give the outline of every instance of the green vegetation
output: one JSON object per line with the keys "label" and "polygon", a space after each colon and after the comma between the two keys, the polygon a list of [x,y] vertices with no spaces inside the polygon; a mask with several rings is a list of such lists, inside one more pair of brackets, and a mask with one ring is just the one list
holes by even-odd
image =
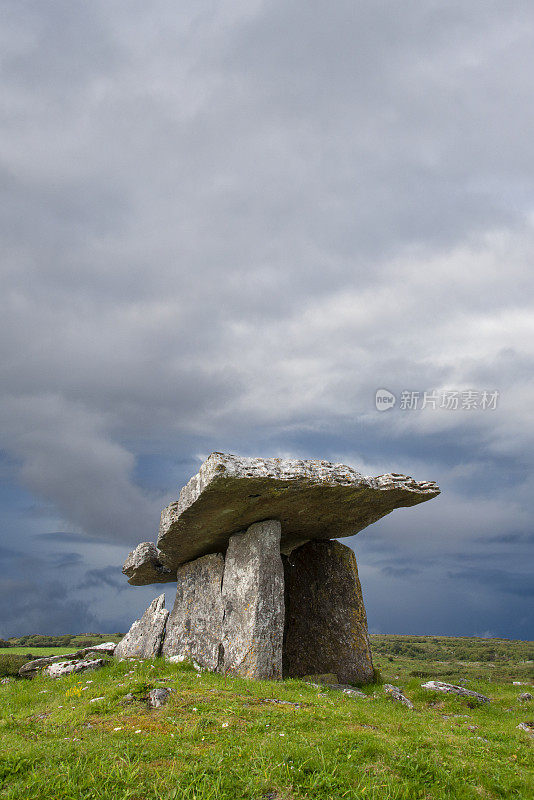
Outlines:
{"label": "green vegetation", "polygon": [[[400,686],[415,704],[414,712],[390,699],[379,685],[364,688],[369,700],[346,696],[327,687],[317,689],[300,681],[254,682],[195,671],[190,665],[173,665],[160,660],[142,663],[114,662],[99,671],[57,679],[14,680],[0,687],[0,798],[32,800],[223,800],[366,800],[495,799],[529,800],[534,797],[533,758],[534,740],[516,727],[519,722],[534,720],[534,703],[519,703],[517,696],[529,687],[513,686],[511,680],[532,681],[531,643],[505,642],[506,652],[494,640],[372,636],[376,663],[384,680]],[[477,690],[493,699],[482,706],[465,699],[422,690],[420,672]],[[169,703],[161,709],[149,710],[143,697],[156,686],[174,687]],[[427,654],[390,653],[395,645],[428,648]],[[480,656],[487,646],[507,656],[493,662]],[[477,653],[477,660],[464,665],[463,648]],[[132,693],[134,701],[124,702],[125,694]]]}
{"label": "green vegetation", "polygon": [[16,648],[21,652],[31,651],[37,648],[64,648],[66,652],[71,652],[88,646],[92,646],[109,641],[113,641],[118,642],[123,635],[122,633],[110,634],[84,633],[83,634],[54,636],[48,635],[35,634],[18,637],[12,637],[7,640],[0,640],[0,648]]}

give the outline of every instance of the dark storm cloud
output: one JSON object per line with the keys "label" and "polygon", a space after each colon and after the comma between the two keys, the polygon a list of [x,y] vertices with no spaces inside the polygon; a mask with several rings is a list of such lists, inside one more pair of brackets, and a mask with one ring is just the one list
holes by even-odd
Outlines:
{"label": "dark storm cloud", "polygon": [[45,541],[50,541],[54,542],[82,544],[87,543],[94,543],[98,541],[98,539],[80,534],[69,532],[47,532],[35,534],[38,539]]}
{"label": "dark storm cloud", "polygon": [[[531,77],[533,64],[534,10],[524,1],[379,6],[369,1],[325,4],[296,2],[208,3],[40,2],[7,3],[2,38],[0,175],[3,293],[0,299],[1,407],[2,444],[11,475],[34,496],[36,512],[6,512],[4,547],[17,551],[20,532],[26,530],[42,587],[54,585],[58,564],[69,564],[64,610],[56,614],[66,627],[70,596],[82,604],[80,627],[123,627],[134,610],[124,599],[119,564],[129,548],[156,535],[160,511],[212,450],[268,455],[331,458],[375,475],[392,469],[440,481],[444,495],[424,508],[400,511],[352,540],[367,582],[369,616],[376,628],[402,630],[404,612],[422,629],[452,630],[459,615],[469,630],[527,630],[506,584],[524,586],[517,565],[531,558],[532,480],[532,315],[534,231]],[[375,412],[374,391],[384,385],[392,390],[499,389],[497,412]],[[461,570],[476,557],[494,574],[501,606],[478,578],[479,596],[472,594]],[[14,574],[23,556],[3,555]]]}

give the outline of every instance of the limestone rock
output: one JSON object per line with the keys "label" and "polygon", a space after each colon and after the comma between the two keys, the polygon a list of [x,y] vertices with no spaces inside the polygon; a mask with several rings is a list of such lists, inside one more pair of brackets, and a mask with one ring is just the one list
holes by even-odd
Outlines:
{"label": "limestone rock", "polygon": [[226,555],[223,585],[224,614],[222,644],[223,654],[222,668],[224,672],[232,672],[249,678],[268,679],[282,678],[282,652],[284,625],[284,578],[280,547],[281,526],[278,521],[268,520],[251,525],[246,532],[236,534],[231,537]]}
{"label": "limestone rock", "polygon": [[62,677],[70,674],[99,669],[104,665],[103,659],[98,659],[96,660],[79,660],[59,661],[46,666],[43,671],[43,674],[49,677],[54,678]]}
{"label": "limestone rock", "polygon": [[392,685],[388,684],[384,684],[384,691],[388,694],[395,700],[401,703],[407,707],[412,710],[414,709],[413,703],[403,694],[399,687]]}
{"label": "limestone rock", "polygon": [[168,687],[159,687],[152,690],[148,693],[148,704],[149,708],[159,708],[165,704],[168,700],[173,689]]}
{"label": "limestone rock", "polygon": [[168,569],[163,565],[160,552],[154,543],[148,542],[142,542],[136,547],[134,551],[130,552],[125,562],[122,570],[128,577],[128,582],[132,585],[143,585],[162,582],[167,582],[174,580],[175,572]]}
{"label": "limestone rock", "polygon": [[74,652],[72,653],[65,654],[58,656],[43,657],[41,658],[32,660],[21,666],[18,673],[20,677],[32,678],[43,669],[47,666],[56,662],[76,659],[78,654]]}
{"label": "limestone rock", "polygon": [[[341,692],[346,695],[360,698],[370,700],[371,698],[363,692],[350,685],[327,681],[321,681],[317,682],[310,680],[308,680],[306,675],[305,682],[310,684],[310,685],[320,689],[329,689]],[[320,678],[325,676],[315,676]]]}
{"label": "limestone rock", "polygon": [[112,656],[114,653],[116,646],[117,646],[115,642],[106,642],[97,645],[85,647],[76,652],[76,657],[83,657],[88,654],[93,653],[102,654]]}
{"label": "limestone rock", "polygon": [[367,629],[366,615],[358,575],[356,560],[352,550],[337,541],[311,541],[293,552],[290,557],[284,559],[286,595],[286,625],[284,651],[284,677],[300,677],[311,674],[335,673],[340,683],[366,684],[373,681],[374,673]]}
{"label": "limestone rock", "polygon": [[177,591],[174,606],[167,622],[165,638],[162,653],[167,658],[178,661],[189,659],[195,661],[202,667],[215,671],[219,663],[219,654],[222,632],[223,609],[222,590],[224,560],[221,554],[210,554],[183,565],[177,571]]}
{"label": "limestone rock", "polygon": [[422,684],[422,688],[446,693],[450,693],[474,699],[480,702],[490,702],[490,699],[483,695],[474,691],[466,689],[463,687],[442,682],[433,680],[426,683]]}
{"label": "limestone rock", "polygon": [[365,477],[349,466],[322,461],[246,458],[213,452],[181,492],[178,501],[171,504],[162,512],[157,546],[146,542],[129,556],[123,569],[135,585],[173,580],[178,566],[208,553],[225,552],[231,535],[246,529],[252,524],[265,519],[280,520],[282,528],[281,551],[286,552],[310,539],[329,539],[352,535],[399,507],[413,506],[439,495],[439,489],[433,481],[417,481],[410,477],[394,473],[374,477]]}
{"label": "limestone rock", "polygon": [[532,736],[534,736],[534,723],[532,722],[523,722],[515,726],[519,729],[524,731],[528,733]]}
{"label": "limestone rock", "polygon": [[160,654],[163,638],[165,634],[165,627],[169,613],[164,607],[166,595],[162,594],[151,603],[141,618],[135,621],[126,635],[115,647],[114,656],[118,658],[126,657],[149,658],[155,657]]}

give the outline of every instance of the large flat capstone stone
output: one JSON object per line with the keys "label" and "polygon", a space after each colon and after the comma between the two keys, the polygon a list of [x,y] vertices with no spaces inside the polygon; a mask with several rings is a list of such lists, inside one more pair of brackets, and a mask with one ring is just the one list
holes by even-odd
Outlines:
{"label": "large flat capstone stone", "polygon": [[278,679],[282,677],[282,652],[284,625],[284,573],[280,550],[281,527],[279,521],[269,520],[254,524],[245,531],[232,536],[226,553],[223,586],[224,617],[222,643],[223,656],[222,671],[250,678],[265,679]]}
{"label": "large flat capstone stone", "polygon": [[162,656],[196,661],[201,667],[214,671],[218,668],[220,659],[223,615],[222,587],[224,567],[224,557],[220,554],[210,554],[181,566],[177,573],[177,591],[174,606],[167,621],[165,637],[162,650]]}
{"label": "large flat capstone stone", "polygon": [[335,541],[313,541],[302,546],[284,558],[286,602],[286,622],[283,671],[285,677],[301,677],[312,674],[334,673],[341,684],[365,684],[373,681],[374,673],[367,629],[367,622],[355,555],[351,549]]}
{"label": "large flat capstone stone", "polygon": [[146,558],[130,556],[124,569],[132,583],[138,584],[174,580],[179,565],[209,553],[225,552],[231,536],[262,520],[273,519],[280,521],[282,534],[281,546],[283,553],[311,539],[327,539],[351,536],[397,508],[412,506],[439,495],[439,489],[433,481],[417,481],[410,477],[394,473],[373,477],[365,477],[349,466],[322,461],[246,458],[214,452],[181,491],[177,502],[172,503],[162,511],[157,548],[146,550]]}
{"label": "large flat capstone stone", "polygon": [[166,595],[162,594],[151,603],[141,618],[135,621],[128,632],[115,648],[114,653],[115,658],[126,658],[130,657],[143,658],[152,658],[160,655],[162,643],[165,633],[166,624],[169,613],[164,607]]}

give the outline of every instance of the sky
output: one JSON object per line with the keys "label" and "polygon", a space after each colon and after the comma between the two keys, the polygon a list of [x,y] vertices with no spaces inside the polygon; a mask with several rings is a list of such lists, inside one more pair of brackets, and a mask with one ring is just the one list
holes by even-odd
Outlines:
{"label": "sky", "polygon": [[[219,0],[151,0],[2,0],[0,103],[0,350],[0,635],[125,631],[163,587],[129,587],[120,567],[137,542],[155,540],[161,511],[213,450],[248,456],[324,459],[351,465],[367,476],[396,471],[440,484],[441,496],[416,508],[400,509],[344,542],[355,549],[371,632],[493,636],[533,640],[534,484],[534,135],[534,6],[526,0],[388,0]],[[395,407],[377,410],[376,391],[384,388],[395,396]],[[173,604],[172,584],[166,585],[167,607]]]}

